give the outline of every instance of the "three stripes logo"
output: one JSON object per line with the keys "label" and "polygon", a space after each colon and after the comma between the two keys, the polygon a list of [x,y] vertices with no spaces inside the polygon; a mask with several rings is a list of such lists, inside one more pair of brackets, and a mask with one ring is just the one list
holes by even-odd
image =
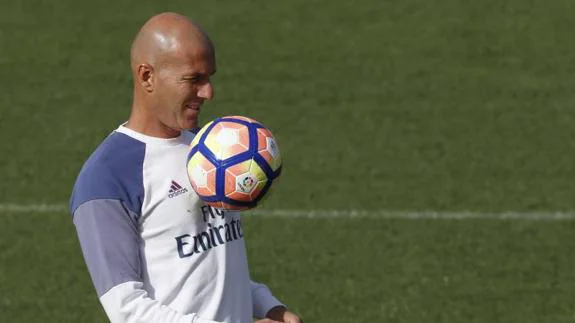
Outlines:
{"label": "three stripes logo", "polygon": [[173,180],[172,179],[168,196],[169,198],[173,198],[180,195],[188,192],[188,190]]}

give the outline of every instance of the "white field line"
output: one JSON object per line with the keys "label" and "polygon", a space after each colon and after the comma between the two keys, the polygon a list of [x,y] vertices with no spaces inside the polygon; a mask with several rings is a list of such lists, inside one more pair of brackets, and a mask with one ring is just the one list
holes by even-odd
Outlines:
{"label": "white field line", "polygon": [[[245,213],[263,217],[281,218],[336,219],[400,219],[423,220],[457,220],[480,219],[505,220],[560,221],[575,220],[575,211],[532,211],[486,212],[464,211],[441,211],[423,210],[419,211],[375,210],[348,209],[332,210],[277,209],[266,209],[262,208],[249,211]],[[45,213],[68,212],[68,206],[65,204],[26,204],[0,203],[0,213]]]}
{"label": "white field line", "polygon": [[249,212],[255,215],[266,217],[305,218],[314,218],[333,219],[342,218],[391,219],[432,220],[458,220],[481,219],[504,220],[535,220],[540,221],[575,220],[575,212],[559,212],[549,211],[527,212],[486,212],[464,211],[439,211],[423,210],[419,211],[373,210],[359,210],[355,209],[345,210],[258,210],[257,209]]}
{"label": "white field line", "polygon": [[0,203],[0,213],[41,213],[66,212],[68,207],[64,204],[28,204]]}

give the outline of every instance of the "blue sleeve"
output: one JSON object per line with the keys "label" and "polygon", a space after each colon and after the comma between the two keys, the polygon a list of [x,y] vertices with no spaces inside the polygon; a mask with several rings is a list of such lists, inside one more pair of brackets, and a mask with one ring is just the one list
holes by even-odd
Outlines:
{"label": "blue sleeve", "polygon": [[99,297],[114,286],[130,281],[141,281],[141,268],[139,250],[141,238],[139,234],[138,221],[144,196],[143,179],[143,165],[145,154],[145,144],[121,133],[113,133],[105,139],[84,165],[75,183],[70,203],[70,208],[84,257]]}
{"label": "blue sleeve", "polygon": [[70,202],[70,208],[72,216],[80,205],[91,200],[104,199],[116,199],[122,201],[131,212],[140,215],[144,195],[143,180],[143,164],[145,156],[145,144],[122,133],[114,132],[104,140],[83,166],[74,186]]}
{"label": "blue sleeve", "polygon": [[99,199],[86,202],[77,208],[73,218],[83,255],[99,298],[115,286],[131,281],[142,282],[141,260],[139,252],[140,240],[136,216],[128,210],[120,200],[109,200]]}

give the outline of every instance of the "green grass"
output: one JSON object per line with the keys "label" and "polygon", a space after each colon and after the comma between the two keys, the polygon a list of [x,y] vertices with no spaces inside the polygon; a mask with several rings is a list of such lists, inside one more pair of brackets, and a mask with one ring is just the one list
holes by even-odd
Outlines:
{"label": "green grass", "polygon": [[[570,256],[574,223],[467,220],[461,221],[318,219],[279,219],[246,217],[244,221],[253,278],[267,283],[281,299],[311,322],[570,322],[574,319],[572,291],[575,287],[575,259]],[[0,317],[9,318],[8,322],[103,322],[104,317],[97,301],[75,240],[75,233],[67,216],[60,214],[3,214],[0,221],[0,258],[3,264],[18,264],[0,267]]]}
{"label": "green grass", "polygon": [[[128,61],[129,43],[139,27],[152,14],[167,10],[182,12],[200,22],[213,38],[217,49],[216,99],[204,107],[203,122],[222,115],[239,114],[256,118],[269,126],[277,137],[285,160],[283,177],[264,206],[271,209],[358,209],[484,211],[575,210],[575,141],[575,43],[573,39],[575,4],[572,0],[490,0],[302,1],[231,1],[140,3],[124,0],[98,2],[5,0],[0,7],[0,109],[1,159],[0,203],[66,203],[75,177],[86,157],[109,132],[128,117],[131,95]],[[268,283],[276,294],[311,322],[575,322],[573,287],[575,264],[571,251],[573,223],[569,222],[280,219],[245,218],[253,276]],[[4,213],[0,214],[0,322],[100,322],[104,319],[84,265],[69,216],[65,214]]]}

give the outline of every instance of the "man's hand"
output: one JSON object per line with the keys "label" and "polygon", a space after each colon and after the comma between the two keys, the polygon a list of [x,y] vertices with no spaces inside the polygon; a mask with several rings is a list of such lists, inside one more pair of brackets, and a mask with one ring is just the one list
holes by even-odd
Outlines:
{"label": "man's hand", "polygon": [[286,307],[282,306],[277,306],[268,311],[265,317],[271,321],[263,320],[258,321],[255,323],[273,323],[277,322],[290,323],[304,323],[296,314],[289,311]]}

